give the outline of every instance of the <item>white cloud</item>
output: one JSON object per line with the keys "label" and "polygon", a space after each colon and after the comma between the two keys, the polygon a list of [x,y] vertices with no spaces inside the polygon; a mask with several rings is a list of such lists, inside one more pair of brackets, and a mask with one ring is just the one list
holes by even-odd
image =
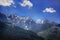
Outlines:
{"label": "white cloud", "polygon": [[52,13],[56,12],[56,10],[52,8],[45,8],[47,9],[43,10],[43,12],[47,12]]}
{"label": "white cloud", "polygon": [[14,4],[13,0],[0,0],[0,5],[5,6],[11,6],[9,5]]}
{"label": "white cloud", "polygon": [[22,3],[18,3],[23,7],[28,6],[29,8],[33,7],[33,4],[28,0],[23,0],[23,2]]}

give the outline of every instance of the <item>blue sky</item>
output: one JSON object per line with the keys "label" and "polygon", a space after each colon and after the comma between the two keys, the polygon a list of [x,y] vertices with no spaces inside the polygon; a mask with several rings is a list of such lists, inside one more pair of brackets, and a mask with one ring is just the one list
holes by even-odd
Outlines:
{"label": "blue sky", "polygon": [[58,23],[60,23],[60,0],[0,0],[0,12],[1,12],[8,15],[9,14],[15,14],[19,16],[28,16],[35,20],[38,19],[46,20],[44,19],[46,19],[57,22]]}

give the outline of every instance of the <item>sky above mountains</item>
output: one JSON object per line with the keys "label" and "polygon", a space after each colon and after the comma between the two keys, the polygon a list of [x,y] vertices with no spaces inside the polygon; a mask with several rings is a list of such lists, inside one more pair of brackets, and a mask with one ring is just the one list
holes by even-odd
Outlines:
{"label": "sky above mountains", "polygon": [[48,19],[49,20],[54,21],[58,23],[60,23],[60,0],[0,0],[0,12],[1,12],[8,15],[9,14],[15,14],[19,16],[28,16],[35,20],[39,19],[44,20]]}

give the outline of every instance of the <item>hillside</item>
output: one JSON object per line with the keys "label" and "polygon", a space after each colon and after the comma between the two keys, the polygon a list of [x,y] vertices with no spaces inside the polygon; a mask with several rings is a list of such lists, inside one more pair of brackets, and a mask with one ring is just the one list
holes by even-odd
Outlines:
{"label": "hillside", "polygon": [[38,35],[45,38],[45,40],[60,40],[60,24],[59,24],[55,26],[50,28],[49,29],[42,32],[39,32]]}

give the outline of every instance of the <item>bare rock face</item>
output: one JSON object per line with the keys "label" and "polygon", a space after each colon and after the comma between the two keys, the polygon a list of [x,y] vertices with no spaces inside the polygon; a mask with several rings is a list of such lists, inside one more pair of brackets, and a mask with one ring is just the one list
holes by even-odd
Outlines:
{"label": "bare rock face", "polygon": [[3,13],[0,13],[0,21],[4,22],[8,21],[7,20],[6,14],[5,16]]}

